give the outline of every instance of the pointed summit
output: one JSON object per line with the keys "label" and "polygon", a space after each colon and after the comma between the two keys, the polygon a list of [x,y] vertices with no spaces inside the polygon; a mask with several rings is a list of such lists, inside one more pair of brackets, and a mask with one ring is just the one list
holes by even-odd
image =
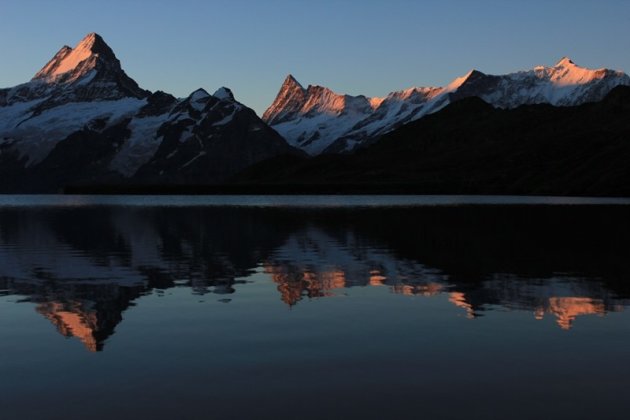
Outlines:
{"label": "pointed summit", "polygon": [[457,90],[465,84],[479,79],[484,77],[485,74],[477,70],[473,69],[464,75],[464,76],[454,79],[450,84],[446,86],[445,91],[450,92]]}
{"label": "pointed summit", "polygon": [[188,100],[193,102],[201,100],[209,97],[210,96],[208,92],[204,89],[203,88],[199,88],[193,92],[189,95]]}
{"label": "pointed summit", "polygon": [[303,86],[298,82],[292,74],[288,74],[283,83],[282,88],[293,89],[297,88],[303,90],[305,90]]}
{"label": "pointed summit", "polygon": [[86,49],[84,50],[89,50],[92,54],[96,54],[103,58],[116,59],[114,52],[99,34],[93,32],[85,36],[79,43],[75,48],[75,50]]}
{"label": "pointed summit", "polygon": [[[607,92],[618,84],[627,84],[623,80],[624,76],[627,78],[625,74],[604,68],[596,69],[592,69],[576,65],[569,57],[563,57],[554,67],[550,68],[549,80],[554,87],[564,87],[571,86],[575,87],[589,85],[594,83],[603,82],[606,87],[603,92]],[[612,85],[610,85],[604,80],[613,80]],[[596,101],[603,99],[601,92]]]}
{"label": "pointed summit", "polygon": [[570,57],[564,56],[556,63],[554,67],[564,67],[573,66],[577,65],[569,58]]}
{"label": "pointed summit", "polygon": [[262,118],[265,122],[269,123],[273,122],[278,123],[281,119],[285,118],[290,114],[297,112],[303,106],[307,99],[307,91],[290,73],[285,79],[273,103],[265,112]]}
{"label": "pointed summit", "polygon": [[113,69],[120,70],[120,64],[111,48],[105,42],[101,36],[95,33],[90,33],[81,40],[73,49],[65,45],[34,77],[33,80],[38,80],[50,83],[71,83],[83,77],[100,65],[104,64],[108,67]]}
{"label": "pointed summit", "polygon": [[229,88],[225,87],[221,87],[211,96],[213,96],[221,100],[235,101],[235,99],[233,93]]}
{"label": "pointed summit", "polygon": [[[96,33],[89,33],[73,48],[64,45],[55,55],[32,79],[32,96],[48,96],[57,101],[71,99],[76,101],[114,99],[125,97],[135,97],[140,98],[148,96],[150,92],[142,90],[136,82],[126,75],[114,53],[101,36]],[[51,89],[55,90],[55,94],[51,96]]]}

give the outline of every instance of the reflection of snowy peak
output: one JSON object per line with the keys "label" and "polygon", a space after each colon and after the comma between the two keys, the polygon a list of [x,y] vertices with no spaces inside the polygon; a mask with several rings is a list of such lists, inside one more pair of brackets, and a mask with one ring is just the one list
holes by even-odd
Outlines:
{"label": "reflection of snowy peak", "polygon": [[119,183],[135,176],[143,165],[150,165],[142,174],[142,182],[151,184],[172,182],[207,183],[220,181],[253,163],[292,150],[280,136],[257,117],[253,111],[236,101],[230,89],[221,88],[211,95],[201,89],[182,100],[162,92],[151,93],[140,88],[137,83],[126,75],[114,53],[98,34],[89,34],[74,48],[65,46],[27,83],[8,89],[0,89],[0,174],[3,178],[2,190],[7,191],[55,191],[66,185],[92,183]]}
{"label": "reflection of snowy peak", "polygon": [[552,67],[539,66],[531,70],[499,76],[489,75],[473,70],[444,87],[413,88],[391,93],[384,98],[368,98],[361,96],[338,95],[326,88],[309,86],[306,90],[291,76],[286,79],[274,102],[264,114],[263,119],[271,125],[293,145],[313,154],[325,152],[348,152],[388,131],[441,109],[452,101],[466,97],[477,96],[497,107],[512,108],[526,104],[548,103],[555,106],[571,106],[600,100],[617,85],[630,85],[630,78],[622,72],[605,69],[592,70],[580,67],[565,57]]}
{"label": "reflection of snowy peak", "polygon": [[[29,302],[37,303],[37,311],[53,323],[62,335],[78,337],[91,351],[103,349],[103,341],[111,335],[131,302],[154,288],[188,287],[196,294],[233,294],[232,299],[239,299],[242,291],[261,278],[248,277],[260,270],[268,275],[283,302],[292,306],[305,299],[354,293],[351,288],[383,287],[397,294],[444,298],[461,309],[471,318],[497,308],[529,312],[538,319],[551,316],[562,329],[570,329],[577,317],[623,311],[630,303],[615,287],[609,287],[597,277],[551,273],[540,277],[517,273],[523,257],[517,252],[505,260],[492,258],[487,274],[482,261],[472,257],[472,271],[465,269],[461,273],[485,273],[479,277],[457,274],[467,263],[463,260],[453,266],[450,252],[475,243],[479,229],[427,230],[427,240],[438,252],[433,256],[419,251],[410,241],[394,242],[372,236],[374,232],[367,225],[341,228],[336,219],[322,217],[321,210],[295,212],[285,209],[251,209],[235,207],[217,207],[87,206],[74,209],[48,207],[0,209],[1,219],[10,221],[0,232],[0,289],[9,294],[27,296]],[[388,223],[401,213],[384,210]],[[563,257],[552,262],[553,267],[563,267]],[[525,241],[525,247],[538,247],[538,242]],[[508,268],[506,273],[494,272],[497,267]],[[479,221],[474,217],[460,226]],[[442,242],[432,235],[447,236]],[[422,229],[436,221],[423,222]],[[573,268],[574,254],[568,253]],[[424,256],[408,258],[404,254]],[[86,238],[100,238],[95,242]]]}

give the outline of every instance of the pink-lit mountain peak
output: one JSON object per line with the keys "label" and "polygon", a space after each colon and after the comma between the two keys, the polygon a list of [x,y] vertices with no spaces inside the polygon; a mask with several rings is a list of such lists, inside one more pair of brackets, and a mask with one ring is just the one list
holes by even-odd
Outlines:
{"label": "pink-lit mountain peak", "polygon": [[318,85],[309,85],[306,89],[290,73],[285,79],[275,100],[263,115],[263,120],[269,123],[279,123],[288,119],[322,115],[337,116],[360,115],[365,116],[382,102],[382,98],[371,99],[361,95],[355,96],[337,93],[326,87]]}
{"label": "pink-lit mountain peak", "polygon": [[539,78],[546,79],[554,86],[560,88],[565,87],[586,85],[608,77],[624,77],[623,72],[614,71],[602,68],[596,69],[592,69],[580,66],[566,56],[561,59],[552,67],[538,66],[534,70]]}
{"label": "pink-lit mountain peak", "polygon": [[73,48],[64,45],[55,55],[33,78],[30,82],[22,85],[12,91],[9,101],[22,101],[43,98],[48,98],[46,106],[68,102],[120,99],[126,97],[143,98],[148,96],[150,92],[140,88],[137,83],[124,72],[119,61],[114,53],[101,36],[95,33],[89,33]]}
{"label": "pink-lit mountain peak", "polygon": [[556,63],[554,67],[564,67],[573,66],[577,65],[572,61],[572,59],[567,56],[564,56]]}
{"label": "pink-lit mountain peak", "polygon": [[282,85],[282,88],[289,89],[294,89],[305,90],[304,88],[299,82],[292,74],[288,74],[285,79]]}
{"label": "pink-lit mountain peak", "polygon": [[464,85],[464,84],[473,82],[486,76],[485,74],[475,69],[472,69],[462,76],[455,79],[449,84],[444,88],[443,87],[444,92],[449,92],[454,91],[458,89]]}
{"label": "pink-lit mountain peak", "polygon": [[306,100],[306,90],[290,73],[284,80],[276,98],[271,106],[266,111],[263,116],[263,120],[267,121],[276,120],[280,120],[285,117],[292,115],[300,110]]}
{"label": "pink-lit mountain peak", "polygon": [[91,70],[95,70],[99,64],[105,64],[109,67],[118,70],[120,69],[120,64],[111,48],[106,43],[101,36],[95,33],[90,33],[83,38],[73,49],[68,46],[63,46],[55,56],[34,76],[33,80],[45,81],[50,83],[59,82],[67,83],[75,81],[88,74]]}

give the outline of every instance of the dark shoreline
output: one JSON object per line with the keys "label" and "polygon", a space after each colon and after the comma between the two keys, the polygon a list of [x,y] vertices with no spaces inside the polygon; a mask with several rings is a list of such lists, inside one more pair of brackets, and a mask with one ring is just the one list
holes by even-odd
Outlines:
{"label": "dark shoreline", "polygon": [[569,197],[593,197],[630,198],[626,195],[612,194],[586,194],[573,191],[542,192],[532,191],[504,191],[473,189],[466,191],[434,190],[425,186],[407,185],[251,185],[226,184],[222,185],[113,185],[69,186],[58,192],[65,195],[77,194],[90,195],[293,195],[297,196],[304,195],[432,195],[436,196],[455,195],[480,196],[510,196]]}

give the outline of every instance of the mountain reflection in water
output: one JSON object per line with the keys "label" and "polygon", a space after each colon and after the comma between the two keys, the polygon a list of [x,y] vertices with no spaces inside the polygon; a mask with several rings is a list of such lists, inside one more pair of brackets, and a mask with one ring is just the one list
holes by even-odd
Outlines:
{"label": "mountain reflection in water", "polygon": [[239,289],[249,287],[253,274],[262,274],[275,283],[274,300],[291,307],[308,298],[324,298],[351,292],[353,287],[386,287],[391,293],[430,298],[444,295],[453,306],[453,314],[476,318],[493,309],[493,316],[501,316],[502,311],[529,311],[534,319],[552,316],[561,330],[571,329],[578,317],[621,311],[629,304],[630,219],[626,207],[516,206],[457,206],[441,207],[337,209],[209,207],[151,207],[3,208],[0,212],[0,287],[4,295],[17,295],[19,302],[33,302],[37,312],[49,320],[63,336],[79,338],[89,351],[100,351],[123,318],[124,311],[135,303],[142,307],[142,296],[172,288],[189,288],[192,293],[230,295],[230,299],[239,299]]}

